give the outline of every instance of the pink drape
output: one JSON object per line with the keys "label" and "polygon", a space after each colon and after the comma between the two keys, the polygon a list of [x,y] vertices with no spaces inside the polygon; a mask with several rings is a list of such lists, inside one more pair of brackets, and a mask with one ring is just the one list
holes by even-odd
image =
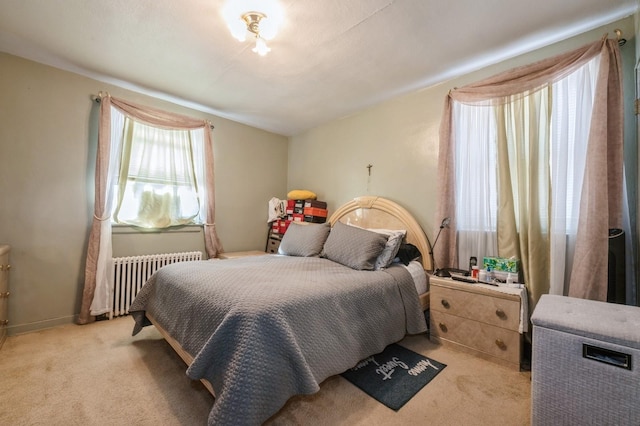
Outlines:
{"label": "pink drape", "polygon": [[78,324],[85,324],[92,321],[90,313],[90,307],[95,293],[97,266],[100,251],[102,220],[110,220],[105,215],[107,191],[107,180],[111,143],[110,131],[111,123],[111,111],[109,97],[102,98],[99,120],[99,131],[95,175],[94,213],[88,246],[85,268],[85,280],[80,313],[78,319]]}
{"label": "pink drape", "polygon": [[107,178],[110,159],[111,143],[111,106],[117,108],[125,115],[131,118],[147,124],[162,128],[191,130],[204,128],[205,158],[205,168],[207,192],[206,223],[204,227],[205,247],[207,254],[210,258],[215,257],[222,247],[215,230],[215,214],[214,163],[212,141],[209,121],[192,118],[149,107],[137,105],[133,103],[107,96],[101,98],[97,157],[96,161],[94,214],[88,246],[85,270],[85,282],[80,313],[78,319],[78,323],[83,324],[91,321],[90,307],[96,290],[96,273],[102,238],[111,238],[111,235],[101,235],[102,221],[110,220],[110,212],[106,212],[107,189]]}
{"label": "pink drape", "polygon": [[436,264],[442,266],[457,265],[455,189],[455,147],[454,143],[452,105],[453,101],[469,104],[480,102],[489,102],[496,104],[508,102],[510,97],[540,88],[563,78],[599,54],[601,58],[588,146],[587,163],[582,191],[577,242],[569,294],[571,296],[600,300],[606,300],[608,244],[608,228],[621,228],[622,220],[623,137],[621,62],[617,40],[603,39],[576,50],[524,66],[513,69],[476,83],[457,89],[451,90],[445,99],[444,111],[440,127],[438,201],[435,223],[439,223],[445,217],[451,217],[450,229],[441,236],[442,244],[436,254]]}

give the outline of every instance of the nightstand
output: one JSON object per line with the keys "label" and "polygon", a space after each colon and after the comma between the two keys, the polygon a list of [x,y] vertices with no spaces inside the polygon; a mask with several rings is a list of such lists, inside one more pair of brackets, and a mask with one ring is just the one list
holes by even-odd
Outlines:
{"label": "nightstand", "polygon": [[230,252],[220,253],[217,258],[220,259],[229,259],[245,257],[254,256],[266,255],[267,253],[263,251],[260,251],[254,250],[252,251],[248,251]]}
{"label": "nightstand", "polygon": [[265,250],[267,253],[276,254],[278,253],[279,246],[281,242],[283,235],[284,234],[275,233],[270,230],[268,235],[267,242]]}
{"label": "nightstand", "polygon": [[442,278],[431,276],[430,281],[430,335],[435,341],[464,351],[485,359],[520,370],[522,358],[523,336],[520,332],[520,311],[522,301],[520,295],[499,291],[487,285],[473,284],[455,281],[449,278]]}

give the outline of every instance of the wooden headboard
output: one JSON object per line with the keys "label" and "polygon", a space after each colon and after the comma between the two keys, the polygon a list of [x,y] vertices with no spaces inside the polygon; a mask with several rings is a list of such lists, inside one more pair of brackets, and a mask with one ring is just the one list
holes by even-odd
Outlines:
{"label": "wooden headboard", "polygon": [[403,229],[407,231],[405,242],[415,245],[422,254],[422,263],[425,270],[429,271],[433,270],[433,263],[430,244],[426,235],[415,219],[405,208],[390,200],[375,196],[361,196],[350,201],[339,208],[331,215],[329,221],[332,226],[338,221],[366,228]]}

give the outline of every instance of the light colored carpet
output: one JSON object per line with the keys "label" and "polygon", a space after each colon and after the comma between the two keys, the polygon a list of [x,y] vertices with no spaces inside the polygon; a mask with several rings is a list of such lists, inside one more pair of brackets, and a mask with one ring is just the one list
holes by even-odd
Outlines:
{"label": "light colored carpet", "polygon": [[[0,425],[205,425],[214,399],[200,383],[191,381],[185,374],[186,366],[153,327],[148,327],[135,337],[130,337],[134,322],[128,317],[81,326],[70,325],[8,338],[0,352]],[[447,368],[397,412],[381,404],[338,375],[328,378],[315,395],[293,397],[267,424],[276,425],[528,425],[530,413],[530,373],[513,371],[501,366],[432,343],[424,336],[410,336],[399,344],[446,364]]]}

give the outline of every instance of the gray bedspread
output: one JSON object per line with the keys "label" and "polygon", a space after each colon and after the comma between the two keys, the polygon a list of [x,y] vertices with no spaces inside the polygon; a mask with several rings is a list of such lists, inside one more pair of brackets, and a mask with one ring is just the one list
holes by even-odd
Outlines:
{"label": "gray bedspread", "polygon": [[402,266],[395,266],[383,271],[357,271],[326,259],[268,255],[224,260],[177,263],[163,267],[143,286],[130,308],[135,323],[133,334],[149,323],[144,314],[148,312],[195,359],[186,372],[191,379],[206,378],[212,385],[217,396],[208,420],[211,425],[260,425],[280,409],[292,395],[316,393],[324,379],[353,367],[360,360],[383,350],[388,344],[399,341],[407,334],[426,332],[425,320],[411,276]]}

